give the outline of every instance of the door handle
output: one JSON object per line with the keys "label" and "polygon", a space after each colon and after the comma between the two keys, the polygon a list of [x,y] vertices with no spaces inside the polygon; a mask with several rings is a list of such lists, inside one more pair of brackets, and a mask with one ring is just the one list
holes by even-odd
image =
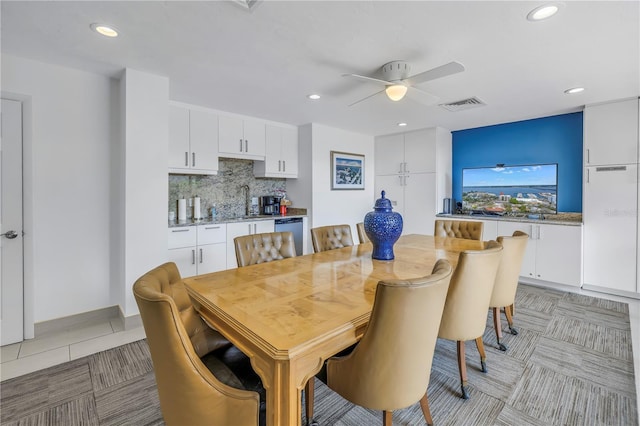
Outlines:
{"label": "door handle", "polygon": [[192,167],[195,167],[196,163],[195,158],[196,155],[194,151],[192,154]]}
{"label": "door handle", "polygon": [[192,263],[194,266],[196,262],[195,261],[195,249],[190,250],[192,251]]}
{"label": "door handle", "polygon": [[242,139],[238,140],[240,141],[240,152],[244,151],[243,150],[242,147],[243,149],[243,143],[242,145],[243,140]]}
{"label": "door handle", "polygon": [[10,231],[8,231],[2,234],[0,234],[0,236],[3,236],[7,238],[8,239],[15,239],[18,235],[19,234],[12,230]]}
{"label": "door handle", "polygon": [[203,249],[201,248],[200,247],[199,252],[200,258],[199,263],[203,264]]}

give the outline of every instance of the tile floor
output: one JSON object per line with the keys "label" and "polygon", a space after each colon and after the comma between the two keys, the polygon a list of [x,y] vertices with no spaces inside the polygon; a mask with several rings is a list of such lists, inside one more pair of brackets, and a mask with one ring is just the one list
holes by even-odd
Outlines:
{"label": "tile floor", "polygon": [[[144,330],[141,326],[128,330],[122,330],[115,321],[103,320],[87,323],[71,328],[0,348],[0,381],[16,377],[115,347],[145,338]],[[636,387],[636,393],[638,400],[638,407],[640,407],[640,300],[614,296],[591,291],[580,290],[581,294],[620,301],[628,303],[631,327]]]}

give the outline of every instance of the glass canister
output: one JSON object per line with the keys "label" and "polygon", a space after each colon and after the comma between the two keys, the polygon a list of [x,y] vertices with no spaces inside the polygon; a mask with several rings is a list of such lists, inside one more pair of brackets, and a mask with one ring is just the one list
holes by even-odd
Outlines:
{"label": "glass canister", "polygon": [[365,231],[373,246],[372,258],[379,260],[394,260],[393,246],[400,236],[403,228],[403,220],[400,214],[392,211],[391,201],[385,197],[385,191],[381,191],[381,198],[377,199],[374,207],[374,211],[367,213],[364,219],[364,225]]}

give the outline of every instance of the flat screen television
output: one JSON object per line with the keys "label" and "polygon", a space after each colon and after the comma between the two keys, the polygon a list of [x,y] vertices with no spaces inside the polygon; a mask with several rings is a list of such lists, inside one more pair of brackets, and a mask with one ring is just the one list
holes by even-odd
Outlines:
{"label": "flat screen television", "polygon": [[529,165],[508,166],[500,165],[490,167],[466,168],[462,170],[462,209],[463,213],[497,215],[557,214],[557,164],[533,164]]}

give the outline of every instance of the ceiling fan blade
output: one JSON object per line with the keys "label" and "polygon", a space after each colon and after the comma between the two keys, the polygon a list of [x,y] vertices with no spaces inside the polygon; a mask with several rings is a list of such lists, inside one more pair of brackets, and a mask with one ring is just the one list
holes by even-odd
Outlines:
{"label": "ceiling fan blade", "polygon": [[385,89],[381,89],[383,90],[374,93],[353,103],[348,105],[350,107],[364,101],[368,99],[385,91]]}
{"label": "ceiling fan blade", "polygon": [[402,81],[410,85],[414,85],[418,84],[443,77],[461,72],[465,70],[465,66],[458,62],[454,61],[443,65],[407,78]]}
{"label": "ceiling fan blade", "polygon": [[379,83],[377,84],[389,85],[394,83],[374,78],[355,74],[343,74],[343,77],[350,77],[365,81]]}
{"label": "ceiling fan blade", "polygon": [[410,86],[406,96],[417,102],[425,105],[430,106],[435,105],[439,101],[439,97],[432,94],[419,89],[415,87]]}

